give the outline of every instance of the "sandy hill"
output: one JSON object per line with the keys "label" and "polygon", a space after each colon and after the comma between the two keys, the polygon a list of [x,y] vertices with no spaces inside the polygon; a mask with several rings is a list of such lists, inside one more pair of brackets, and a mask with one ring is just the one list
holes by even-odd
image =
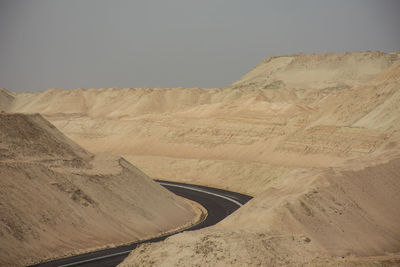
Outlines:
{"label": "sandy hill", "polygon": [[89,161],[92,155],[83,149],[79,145],[68,139],[50,123],[37,114],[27,116],[20,114],[7,114],[5,113],[1,115],[0,128],[0,159],[27,161],[55,161],[57,160],[74,163],[78,165],[83,165]]}
{"label": "sandy hill", "polygon": [[190,204],[172,194],[151,180],[143,173],[122,158],[92,155],[67,138],[40,115],[7,114],[1,113],[0,118],[0,258],[0,266],[19,266],[45,259],[52,258],[81,251],[130,242],[160,234],[193,223],[197,216],[195,211]]}
{"label": "sandy hill", "polygon": [[314,124],[321,124],[350,125],[361,128],[365,128],[385,130],[394,130],[399,128],[399,116],[396,116],[400,106],[398,101],[400,96],[399,86],[400,82],[400,62],[397,62],[379,74],[373,79],[368,82],[344,91],[339,94],[332,94],[318,103],[319,109],[323,111],[323,116],[314,122]]}
{"label": "sandy hill", "polygon": [[[103,152],[123,156],[152,177],[211,185],[254,195],[254,199],[237,213],[219,226],[196,233],[188,233],[136,252],[130,260],[139,265],[149,264],[147,256],[159,265],[205,265],[217,262],[222,264],[241,266],[245,265],[320,264],[341,264],[356,265],[364,262],[380,264],[397,258],[390,253],[398,253],[399,230],[397,226],[398,215],[394,207],[400,204],[394,193],[398,189],[399,121],[399,92],[400,84],[399,53],[359,52],[355,53],[331,54],[290,55],[266,59],[238,81],[223,89],[175,88],[60,90],[50,90],[38,93],[16,94],[9,111],[31,113],[40,112],[69,137],[91,152]],[[177,248],[183,251],[178,255],[172,251]]]}
{"label": "sandy hill", "polygon": [[400,214],[398,210],[400,183],[400,154],[393,159],[370,167],[359,165],[360,169],[354,170],[354,166],[348,166],[353,170],[334,169],[310,172],[287,176],[279,180],[241,209],[215,227],[191,233],[184,233],[170,238],[164,242],[148,246],[142,246],[133,252],[120,266],[130,266],[134,264],[145,266],[152,264],[159,266],[276,266],[399,266],[400,260]]}
{"label": "sandy hill", "polygon": [[[35,111],[44,114],[74,114],[77,116],[85,116],[105,118],[121,118],[151,113],[162,113],[180,110],[189,107],[209,103],[214,101],[203,89],[195,88],[127,88],[123,89],[115,88],[91,89],[87,90],[79,88],[69,91],[58,89],[52,89],[36,94],[19,94],[12,109],[25,112],[31,112]],[[209,89],[211,93],[217,89]]]}
{"label": "sandy hill", "polygon": [[13,102],[14,100],[14,98],[12,94],[5,89],[4,88],[0,88],[0,112],[3,111],[8,110]]}
{"label": "sandy hill", "polygon": [[232,88],[249,88],[268,89],[291,88],[314,89],[341,89],[354,87],[368,81],[400,59],[400,53],[362,52],[353,52],[355,53],[333,54],[335,53],[321,54],[301,54],[272,57],[267,58],[240,79],[229,86]]}

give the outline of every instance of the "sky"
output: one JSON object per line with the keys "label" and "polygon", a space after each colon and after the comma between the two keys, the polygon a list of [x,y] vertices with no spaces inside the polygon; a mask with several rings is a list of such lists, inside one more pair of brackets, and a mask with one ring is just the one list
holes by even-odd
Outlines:
{"label": "sky", "polygon": [[200,87],[207,88],[224,87],[237,80],[266,57],[299,53],[317,53],[377,50],[387,52],[400,51],[400,0],[278,0],[274,1],[262,0],[168,0],[34,0],[0,0],[0,87],[13,91],[40,91],[52,88],[72,89],[76,88],[143,87]]}

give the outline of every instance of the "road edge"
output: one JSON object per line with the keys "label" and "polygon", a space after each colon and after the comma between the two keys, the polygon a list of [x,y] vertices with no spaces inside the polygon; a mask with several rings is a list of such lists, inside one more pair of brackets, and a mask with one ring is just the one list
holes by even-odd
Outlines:
{"label": "road edge", "polygon": [[115,243],[110,244],[85,250],[80,250],[76,251],[66,254],[51,258],[47,258],[40,261],[32,262],[24,266],[34,266],[45,263],[62,259],[64,258],[76,256],[82,254],[90,253],[112,248],[123,246],[131,245],[137,243],[143,243],[150,240],[163,237],[172,235],[177,233],[182,232],[195,226],[202,223],[206,219],[208,214],[207,209],[200,204],[196,202],[185,198],[180,196],[176,196],[187,202],[188,205],[190,205],[192,209],[196,214],[195,218],[187,223],[167,231],[159,233],[159,234],[130,242],[120,243],[115,244]]}

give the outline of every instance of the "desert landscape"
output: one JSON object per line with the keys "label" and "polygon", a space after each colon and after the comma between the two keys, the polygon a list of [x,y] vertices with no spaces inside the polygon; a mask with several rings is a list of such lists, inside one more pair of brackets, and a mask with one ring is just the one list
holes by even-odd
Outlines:
{"label": "desert landscape", "polygon": [[159,243],[141,245],[119,266],[400,266],[400,53],[367,52],[311,54],[298,54],[268,57],[238,80],[223,88],[111,88],[62,90],[56,88],[40,92],[15,93],[0,88],[0,148],[1,204],[0,234],[1,238],[0,265],[23,265],[107,246],[127,243],[194,225],[199,218],[199,208],[164,189],[149,178],[210,186],[254,196],[252,200],[217,225],[197,231],[180,233]]}

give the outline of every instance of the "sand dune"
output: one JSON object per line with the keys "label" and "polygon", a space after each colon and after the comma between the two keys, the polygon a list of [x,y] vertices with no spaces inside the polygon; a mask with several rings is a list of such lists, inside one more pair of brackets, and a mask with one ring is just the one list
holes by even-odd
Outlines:
{"label": "sand dune", "polygon": [[397,194],[400,183],[398,178],[400,131],[399,116],[400,60],[399,53],[359,52],[355,53],[332,54],[288,55],[266,59],[239,80],[222,89],[177,88],[79,89],[70,91],[55,89],[33,94],[16,94],[8,110],[29,113],[40,112],[64,133],[89,151],[121,155],[151,177],[204,184],[250,194],[256,197],[238,212],[216,227],[198,232],[179,235],[159,244],[144,246],[133,254],[127,261],[140,265],[153,263],[178,266],[215,264],[243,266],[248,265],[344,265],[348,266],[394,264],[399,263],[399,214],[396,208],[400,203]]}
{"label": "sand dune", "polygon": [[38,261],[107,246],[120,244],[154,236],[194,222],[197,215],[190,205],[155,183],[144,174],[122,158],[106,156],[95,156],[89,153],[67,138],[52,125],[39,115],[0,114],[0,212],[1,216],[0,225],[0,266],[19,266]]}

